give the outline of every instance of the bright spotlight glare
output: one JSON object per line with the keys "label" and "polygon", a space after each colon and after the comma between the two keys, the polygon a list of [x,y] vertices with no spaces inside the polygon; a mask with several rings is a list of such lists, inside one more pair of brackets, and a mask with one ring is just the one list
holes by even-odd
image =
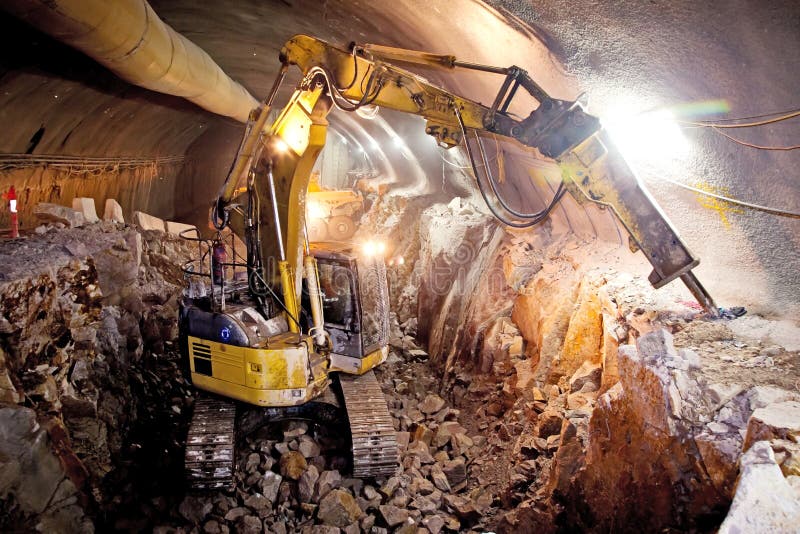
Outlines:
{"label": "bright spotlight glare", "polygon": [[393,142],[396,147],[401,148],[404,146],[404,142],[402,138],[398,136],[396,136],[393,138]]}
{"label": "bright spotlight glare", "polygon": [[619,148],[628,159],[641,161],[669,160],[687,153],[689,149],[689,144],[682,132],[672,113],[667,110],[658,110],[634,115],[613,115],[603,121],[604,126],[608,131]]}
{"label": "bright spotlight glare", "polygon": [[307,214],[310,219],[321,219],[326,217],[325,211],[320,203],[312,201],[307,204]]}
{"label": "bright spotlight glare", "polygon": [[362,247],[362,251],[365,256],[369,257],[382,256],[386,250],[386,246],[384,242],[379,240],[370,240],[363,243]]}
{"label": "bright spotlight glare", "polygon": [[287,152],[289,148],[288,144],[282,139],[278,138],[276,138],[274,142],[274,146],[277,151],[283,153]]}
{"label": "bright spotlight glare", "polygon": [[377,116],[379,111],[379,107],[374,105],[361,105],[356,110],[356,114],[364,119],[371,120]]}
{"label": "bright spotlight glare", "polygon": [[380,147],[380,146],[376,139],[372,138],[374,139],[371,139],[371,144],[372,148],[377,149]]}

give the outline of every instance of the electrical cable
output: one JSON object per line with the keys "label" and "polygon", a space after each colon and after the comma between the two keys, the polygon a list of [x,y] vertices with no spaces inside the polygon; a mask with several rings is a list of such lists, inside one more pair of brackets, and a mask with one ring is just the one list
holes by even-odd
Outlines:
{"label": "electrical cable", "polygon": [[800,111],[800,108],[793,108],[791,109],[755,115],[742,117],[732,118],[725,118],[709,120],[703,122],[710,122],[714,123],[719,122],[726,122],[757,119],[761,118],[770,117],[777,115],[781,115],[789,113],[793,113],[796,111]]}
{"label": "electrical cable", "polygon": [[736,138],[722,131],[717,126],[710,126],[717,133],[740,145],[761,150],[780,151],[787,151],[800,149],[800,145],[786,146],[781,146],[759,145],[747,142]]}
{"label": "electrical cable", "polygon": [[694,192],[700,194],[734,204],[769,213],[795,218],[800,218],[800,212],[796,212],[782,209],[769,207],[740,200],[728,197],[710,192],[685,184],[669,179],[663,179],[667,182],[677,186]]}
{"label": "electrical cable", "polygon": [[779,122],[800,116],[800,108],[786,112],[781,112],[780,116],[760,121],[746,123],[728,124],[718,124],[718,122],[728,122],[773,116],[776,114],[771,114],[735,119],[721,119],[718,121],[679,121],[680,123],[699,126],[718,128],[737,128],[754,127],[766,125]]}
{"label": "electrical cable", "polygon": [[[678,121],[679,124],[688,125],[685,127],[699,127],[710,128],[717,133],[738,144],[748,147],[762,150],[781,151],[787,151],[800,149],[800,145],[786,146],[760,145],[744,141],[728,134],[722,131],[722,129],[744,128],[757,127],[776,123],[794,118],[800,116],[800,109],[795,109],[782,112],[759,115],[749,117],[726,119],[721,119],[718,121]],[[720,124],[720,122],[731,122],[741,120],[757,119],[765,117],[773,117],[760,121],[731,124]],[[777,117],[773,116],[780,113]]]}

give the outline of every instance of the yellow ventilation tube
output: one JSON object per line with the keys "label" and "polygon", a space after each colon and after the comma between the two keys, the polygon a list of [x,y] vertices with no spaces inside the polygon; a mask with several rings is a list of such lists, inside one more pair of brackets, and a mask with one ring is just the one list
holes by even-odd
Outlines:
{"label": "yellow ventilation tube", "polygon": [[182,97],[213,113],[231,117],[245,123],[251,110],[259,104],[246,89],[226,75],[207,53],[163,22],[145,0],[5,0],[1,7],[47,34],[85,53],[130,83],[155,91]]}

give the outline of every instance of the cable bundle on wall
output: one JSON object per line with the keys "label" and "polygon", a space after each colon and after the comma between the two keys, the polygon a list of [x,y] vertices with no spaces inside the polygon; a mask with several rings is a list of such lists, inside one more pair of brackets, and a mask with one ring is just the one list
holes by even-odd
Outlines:
{"label": "cable bundle on wall", "polygon": [[165,165],[175,165],[184,163],[184,156],[180,155],[151,158],[121,157],[93,157],[50,155],[8,154],[0,154],[0,171],[12,170],[37,167],[46,167],[73,174],[92,174],[97,175],[107,172],[117,172],[123,170],[147,167],[155,168]]}

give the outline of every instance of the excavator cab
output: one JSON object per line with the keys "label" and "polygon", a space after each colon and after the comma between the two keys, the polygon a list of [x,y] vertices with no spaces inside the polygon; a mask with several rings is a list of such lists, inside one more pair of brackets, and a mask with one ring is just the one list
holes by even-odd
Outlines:
{"label": "excavator cab", "polygon": [[311,245],[311,253],[316,258],[322,303],[325,329],[331,340],[331,352],[329,356],[332,371],[339,371],[351,374],[361,375],[385,361],[388,354],[388,293],[385,264],[382,255],[359,253],[352,247],[343,248],[329,243],[316,243]]}

